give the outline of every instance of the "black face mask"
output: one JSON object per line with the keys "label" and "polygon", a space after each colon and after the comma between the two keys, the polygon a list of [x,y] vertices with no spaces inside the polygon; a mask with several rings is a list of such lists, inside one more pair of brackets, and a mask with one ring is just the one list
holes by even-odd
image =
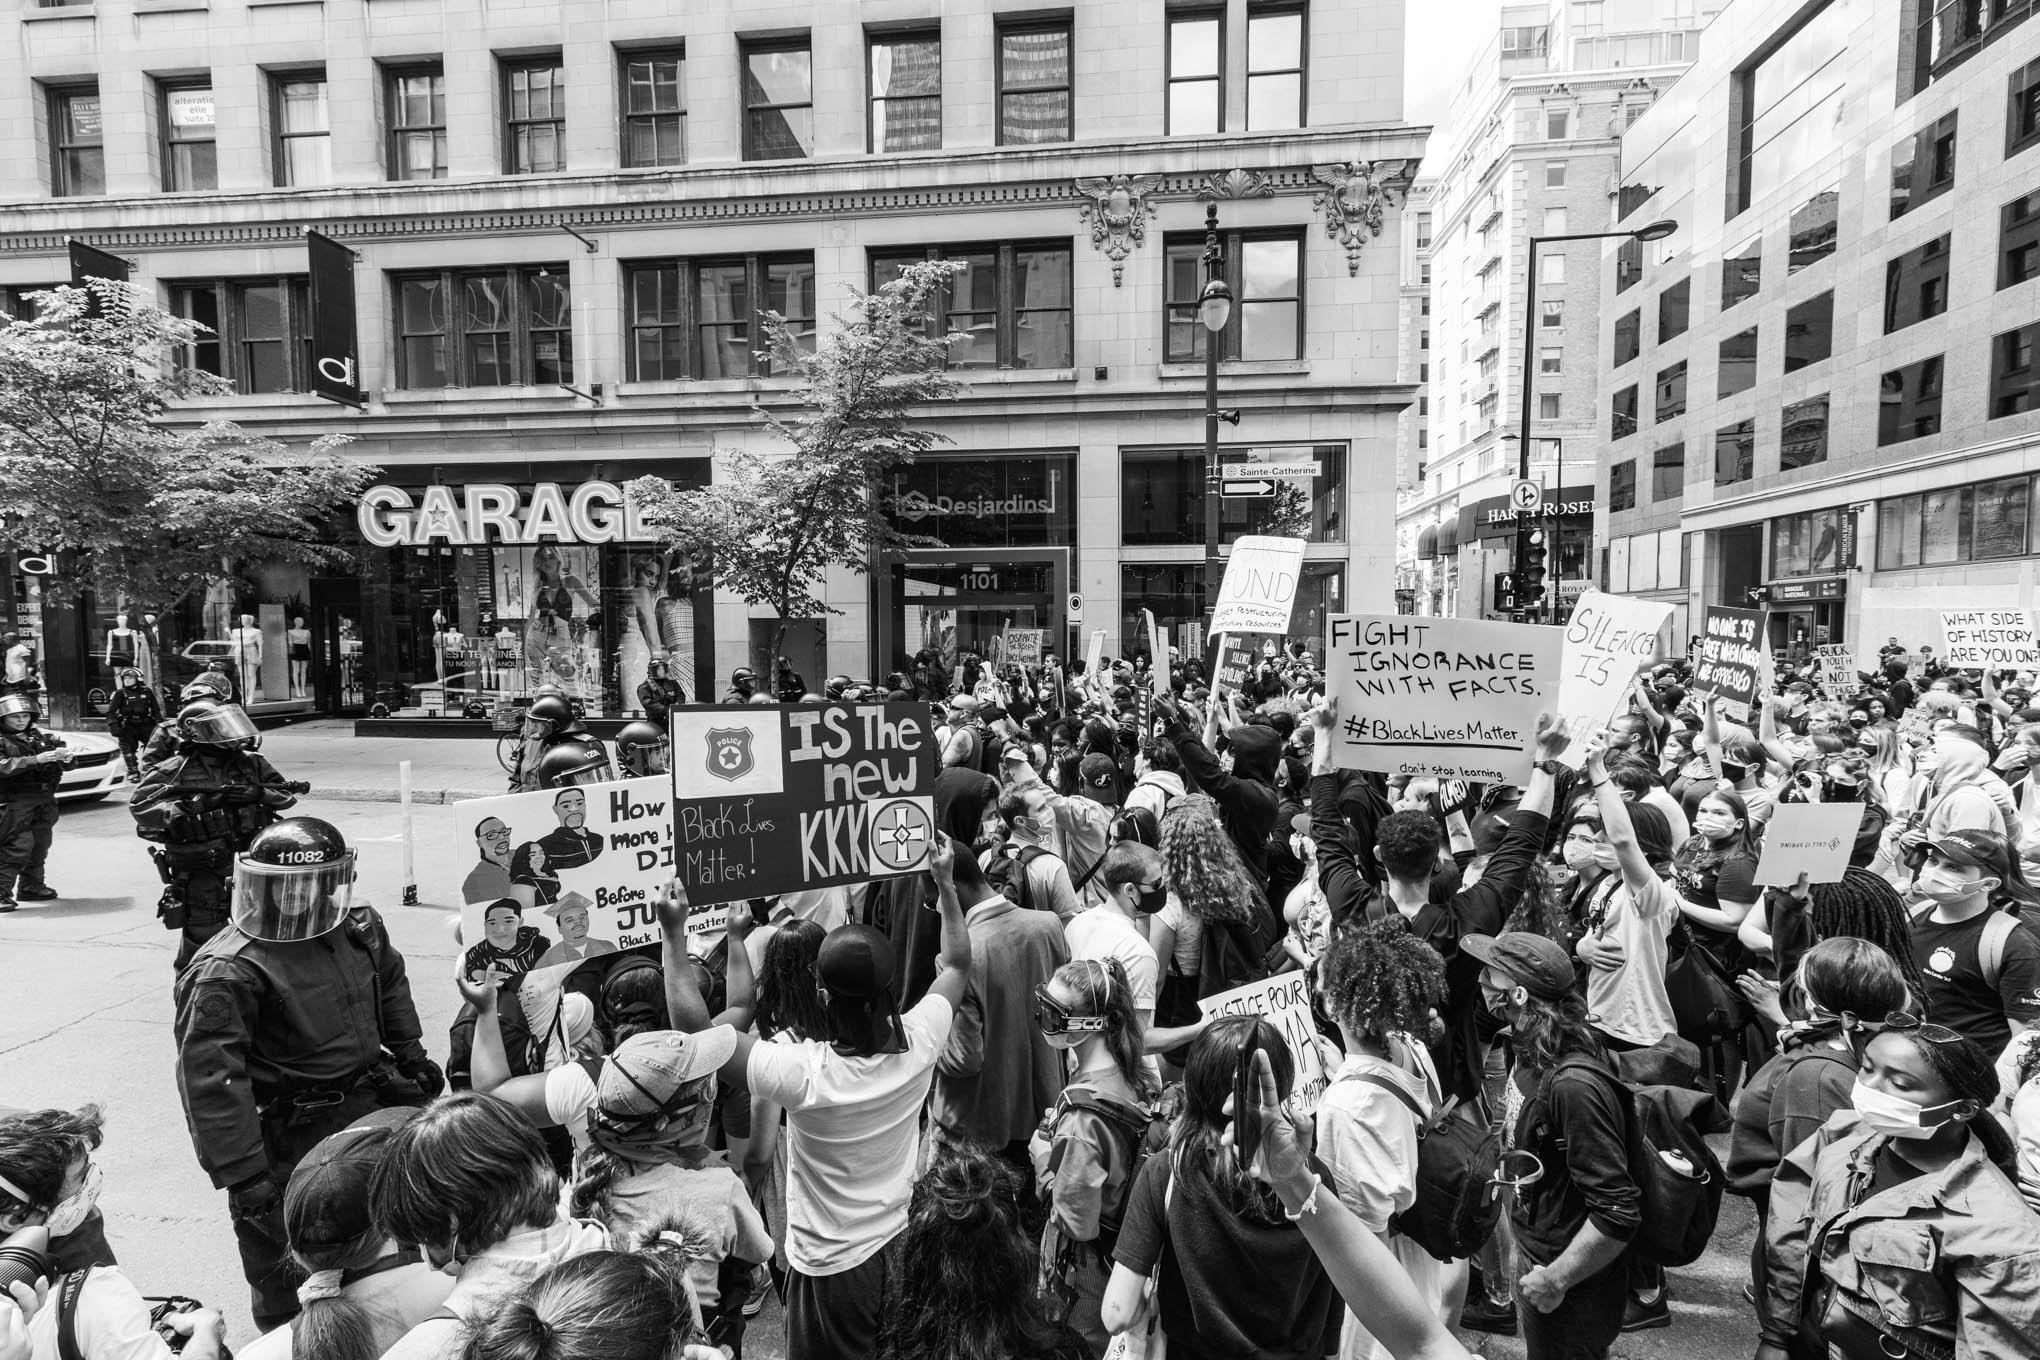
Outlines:
{"label": "black face mask", "polygon": [[1852,802],[1861,801],[1863,794],[1863,785],[1827,779],[1823,783],[1823,798],[1829,802]]}
{"label": "black face mask", "polygon": [[1136,911],[1144,915],[1151,915],[1160,911],[1166,905],[1167,893],[1166,885],[1157,885],[1152,888],[1140,887],[1136,904]]}
{"label": "black face mask", "polygon": [[1868,715],[1851,715],[1849,720],[1850,725],[1858,729],[1866,727],[1869,723]]}
{"label": "black face mask", "polygon": [[1731,784],[1740,784],[1748,773],[1747,767],[1725,761],[1722,766],[1723,777],[1727,779]]}

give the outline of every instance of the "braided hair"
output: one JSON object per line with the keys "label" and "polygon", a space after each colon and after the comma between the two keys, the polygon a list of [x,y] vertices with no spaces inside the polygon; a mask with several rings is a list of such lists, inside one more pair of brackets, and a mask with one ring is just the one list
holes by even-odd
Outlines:
{"label": "braided hair", "polygon": [[1864,867],[1850,867],[1840,882],[1809,884],[1810,922],[1815,942],[1839,936],[1863,939],[1883,949],[1898,965],[1916,1005],[1923,1011],[1928,1003],[1924,979],[1912,955],[1910,922],[1901,897],[1882,876]]}

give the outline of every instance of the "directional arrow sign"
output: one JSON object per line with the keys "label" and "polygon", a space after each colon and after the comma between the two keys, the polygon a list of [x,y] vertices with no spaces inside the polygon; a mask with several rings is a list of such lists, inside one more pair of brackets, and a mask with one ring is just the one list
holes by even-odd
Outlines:
{"label": "directional arrow sign", "polygon": [[1234,477],[1228,476],[1221,479],[1221,493],[1224,498],[1268,498],[1273,496],[1276,490],[1276,482],[1262,477]]}

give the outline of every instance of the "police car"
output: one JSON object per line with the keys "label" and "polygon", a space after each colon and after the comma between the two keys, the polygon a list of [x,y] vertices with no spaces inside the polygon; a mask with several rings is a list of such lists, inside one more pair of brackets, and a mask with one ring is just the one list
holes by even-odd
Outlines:
{"label": "police car", "polygon": [[63,741],[66,749],[76,758],[64,767],[57,793],[59,803],[78,803],[97,802],[129,783],[117,740],[104,732],[66,730],[52,733]]}

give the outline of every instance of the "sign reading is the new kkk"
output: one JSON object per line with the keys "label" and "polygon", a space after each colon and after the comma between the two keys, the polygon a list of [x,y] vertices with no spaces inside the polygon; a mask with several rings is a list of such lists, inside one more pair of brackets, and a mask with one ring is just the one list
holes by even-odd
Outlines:
{"label": "sign reading is the new kkk", "polygon": [[675,868],[694,903],[724,903],[917,872],[925,867],[935,833],[932,795],[938,756],[925,704],[818,704],[786,709],[721,704],[676,710],[671,719]]}

